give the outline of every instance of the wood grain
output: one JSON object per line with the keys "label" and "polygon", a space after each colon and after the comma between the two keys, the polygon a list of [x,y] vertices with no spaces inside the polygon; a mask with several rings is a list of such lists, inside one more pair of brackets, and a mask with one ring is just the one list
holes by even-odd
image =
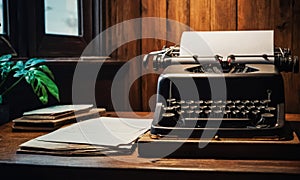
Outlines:
{"label": "wood grain", "polygon": [[[161,37],[160,39],[156,38],[142,38],[142,45],[141,50],[142,54],[146,54],[152,51],[160,50],[166,45],[167,33],[166,34],[167,29],[166,20],[163,19],[167,18],[167,14],[166,9],[167,11],[167,4],[165,0],[142,0],[142,18],[163,18],[154,22],[148,21],[142,23],[142,34],[146,36],[151,35],[151,37]],[[142,78],[142,109],[145,111],[149,111],[153,110],[154,106],[155,106],[154,101],[150,102],[149,101],[156,93],[158,74],[151,70],[151,62],[147,68],[149,69],[145,69],[145,74]]]}
{"label": "wood grain", "polygon": [[209,0],[190,0],[190,27],[195,31],[207,31],[211,30],[211,1]]}
{"label": "wood grain", "polygon": [[225,30],[223,31],[230,30],[236,30],[237,23],[236,20],[237,16],[236,18],[237,12],[236,14],[237,9],[236,8],[237,4],[237,0],[225,0],[227,1],[221,0],[212,0],[211,3],[211,23],[210,21],[211,26],[211,30],[220,31]]}
{"label": "wood grain", "polygon": [[273,29],[274,19],[274,12],[273,1],[269,0],[250,0],[252,1],[246,0],[238,0],[237,19],[238,26],[238,30],[260,30]]}
{"label": "wood grain", "polygon": [[[166,21],[160,21],[154,24],[142,23],[142,33],[156,35],[160,35],[161,39],[142,38],[141,42],[136,42],[127,44],[117,49],[113,54],[114,57],[128,60],[138,54],[142,56],[152,51],[159,50],[164,46],[178,44],[182,32],[186,30],[204,31],[235,30],[274,30],[274,46],[279,46],[285,48],[291,48],[294,55],[300,55],[300,22],[300,17],[299,2],[294,0],[198,0],[127,0],[123,1],[119,0],[106,0],[106,26],[108,27],[122,21],[138,17],[148,17],[167,18]],[[282,73],[284,79],[285,87],[286,111],[290,113],[300,113],[300,74]],[[141,98],[133,101],[134,106],[146,111],[150,110],[148,102],[152,95],[156,93],[156,87],[158,74],[150,74],[140,79],[140,90],[137,85],[132,92],[137,92],[139,91]],[[179,23],[175,26],[170,26],[169,20]],[[138,68],[138,65],[131,68],[134,69]],[[120,28],[118,33],[123,34]],[[149,68],[152,68],[150,63]]]}
{"label": "wood grain", "polygon": [[[262,177],[267,178],[280,177],[285,178],[290,177],[296,179],[300,174],[300,160],[283,160],[261,159],[200,159],[196,159],[156,158],[143,158],[138,156],[136,151],[132,155],[112,156],[84,156],[55,156],[27,154],[17,154],[16,152],[20,144],[37,137],[45,134],[45,132],[12,132],[11,127],[12,123],[8,123],[0,126],[0,157],[1,177],[11,179],[26,177],[43,177],[47,176],[47,179],[67,177],[69,179],[82,179],[84,173],[84,178],[93,179],[103,177],[111,178],[113,176],[120,175],[118,178],[149,179],[166,177],[174,179],[179,179],[188,178],[195,179],[213,177],[218,178],[231,177],[251,179],[255,177]],[[294,119],[299,122],[299,114],[286,115],[292,120]],[[150,118],[149,113],[145,112],[136,112],[138,115]],[[111,116],[115,116],[115,112],[107,112],[106,115]],[[120,117],[129,117],[125,111]],[[13,170],[13,173],[7,170]]]}
{"label": "wood grain", "polygon": [[169,0],[167,6],[167,19],[168,17],[167,26],[167,39],[168,41],[167,46],[175,45],[179,45],[180,43],[181,34],[185,31],[189,31],[190,29],[189,25],[190,17],[190,12],[189,10],[190,6],[189,1],[175,0]]}

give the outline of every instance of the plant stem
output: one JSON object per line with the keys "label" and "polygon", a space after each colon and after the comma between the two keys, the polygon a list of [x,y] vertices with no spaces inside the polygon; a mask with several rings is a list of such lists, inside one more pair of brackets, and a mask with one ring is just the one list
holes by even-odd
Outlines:
{"label": "plant stem", "polygon": [[2,93],[2,97],[3,96],[16,86],[25,76],[22,76],[22,77],[17,80],[19,81],[17,81],[13,84],[7,89]]}
{"label": "plant stem", "polygon": [[0,84],[0,89],[5,82],[6,82],[7,78],[5,78]]}

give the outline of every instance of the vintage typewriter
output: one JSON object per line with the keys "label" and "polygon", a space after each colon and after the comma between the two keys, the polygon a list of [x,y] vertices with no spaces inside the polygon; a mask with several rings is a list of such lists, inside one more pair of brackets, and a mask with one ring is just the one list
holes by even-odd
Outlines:
{"label": "vintage typewriter", "polygon": [[185,138],[189,137],[214,138],[256,138],[266,137],[282,139],[290,139],[292,135],[286,127],[285,118],[285,105],[284,84],[281,72],[286,72],[297,73],[299,65],[297,56],[293,56],[290,49],[277,47],[274,48],[274,54],[241,55],[229,54],[225,57],[217,54],[213,56],[202,56],[200,55],[180,56],[180,50],[179,46],[164,47],[161,51],[154,51],[148,54],[144,58],[144,65],[148,66],[149,62],[152,61],[154,70],[161,71],[158,81],[156,105],[150,133],[153,137],[181,137]]}

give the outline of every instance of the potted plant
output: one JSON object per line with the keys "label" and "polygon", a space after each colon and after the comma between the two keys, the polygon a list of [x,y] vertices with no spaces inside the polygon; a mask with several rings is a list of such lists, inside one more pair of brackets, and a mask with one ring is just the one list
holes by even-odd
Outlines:
{"label": "potted plant", "polygon": [[59,91],[57,86],[54,80],[54,76],[48,66],[44,64],[45,60],[37,58],[32,58],[25,61],[20,60],[16,61],[12,60],[12,54],[7,54],[0,57],[0,106],[2,106],[2,110],[0,107],[0,122],[6,122],[9,120],[9,116],[8,105],[3,103],[3,98],[15,88],[21,81],[25,81],[31,85],[33,91],[37,96],[40,101],[44,104],[48,104],[48,94],[50,94],[54,97],[59,101]]}

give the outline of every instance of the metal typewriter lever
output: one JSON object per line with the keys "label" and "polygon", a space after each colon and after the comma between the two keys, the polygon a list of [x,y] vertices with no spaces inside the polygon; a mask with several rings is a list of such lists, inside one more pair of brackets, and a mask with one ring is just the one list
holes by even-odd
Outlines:
{"label": "metal typewriter lever", "polygon": [[[243,62],[236,58],[261,58],[266,61],[264,63],[270,64],[274,64],[280,72],[288,72],[299,73],[299,61],[298,56],[292,57],[290,49],[286,48],[275,47],[274,55],[269,55],[265,54],[259,55],[235,55],[233,54],[228,56],[226,60],[223,60],[223,57],[218,55],[212,56],[199,56],[195,55],[187,56],[179,56],[179,46],[172,46],[167,48],[163,46],[163,49],[159,51],[154,51],[149,53],[144,56],[143,60],[143,64],[145,68],[147,68],[151,59],[152,61],[154,70],[158,70],[160,68],[165,68],[170,65],[175,64],[205,64],[215,62],[220,63],[223,68],[227,68],[235,64],[251,63],[255,63],[255,61],[247,62]],[[270,58],[274,58],[274,61],[270,61]],[[217,61],[210,61],[214,59]]]}

